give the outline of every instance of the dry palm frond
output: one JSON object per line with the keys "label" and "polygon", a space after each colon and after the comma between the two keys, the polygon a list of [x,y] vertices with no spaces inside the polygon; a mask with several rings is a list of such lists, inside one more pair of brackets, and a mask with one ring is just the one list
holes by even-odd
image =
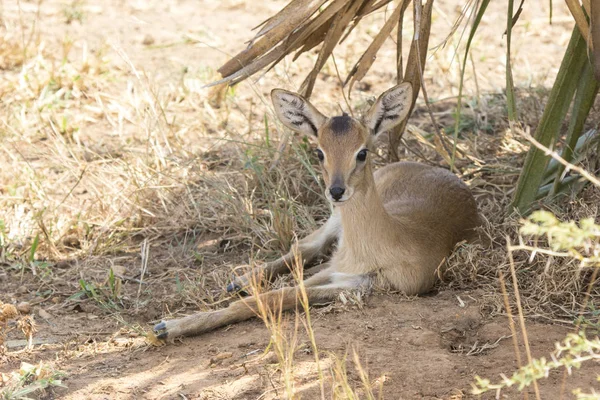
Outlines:
{"label": "dry palm frond", "polygon": [[349,91],[351,91],[353,86],[356,81],[360,81],[366,74],[372,65],[376,58],[377,53],[393,29],[398,23],[406,8],[408,6],[409,0],[402,0],[375,38],[371,44],[360,58],[347,77],[345,84],[349,83]]}
{"label": "dry palm frond", "polygon": [[[266,22],[270,29],[265,26],[260,32],[261,38],[252,40],[248,48],[239,53],[221,67],[218,72],[225,78],[212,84],[224,83],[235,84],[259,71],[270,64],[274,64],[303,44],[324,25],[331,24],[331,18],[346,5],[347,0],[335,0],[329,4],[327,8],[312,19],[310,19],[324,2],[322,1],[293,0],[288,6]],[[301,10],[289,16],[284,16],[294,4],[294,9]]]}
{"label": "dry palm frond", "polygon": [[592,42],[589,40],[590,36],[589,34],[590,30],[590,24],[589,24],[585,14],[584,9],[579,1],[580,0],[566,0],[566,3],[572,15],[575,20],[576,24],[579,29],[582,36],[588,44],[590,50],[593,50],[592,46]]}
{"label": "dry palm frond", "polygon": [[[406,72],[402,73],[402,35],[404,12],[411,0],[319,0],[292,0],[281,11],[258,26],[259,30],[246,49],[234,56],[218,70],[223,78],[209,85],[227,84],[232,85],[240,82],[267,67],[271,68],[278,63],[286,56],[295,52],[294,60],[307,51],[322,44],[317,60],[302,85],[301,91],[306,97],[310,97],[318,74],[335,48],[358,24],[362,18],[392,3],[396,3],[393,12],[367,49],[361,56],[345,80],[351,90],[355,82],[361,80],[370,69],[382,44],[394,28],[398,25],[397,46],[398,79],[411,80],[415,89],[415,100],[418,93],[417,64],[423,69],[426,57],[428,41],[421,32],[428,32],[431,27],[431,7],[433,0],[424,5],[419,1],[414,2],[415,17],[414,21],[416,34],[412,44]],[[590,50],[593,50],[594,37],[600,43],[600,30],[595,27],[600,21],[600,10],[596,10],[591,0],[566,0],[569,9]],[[596,76],[600,76],[600,55],[595,54]],[[419,50],[421,62],[417,63],[417,55],[412,52],[415,42],[419,43]],[[397,130],[391,138],[393,144],[399,142],[399,133],[403,128]],[[518,19],[522,6],[512,18],[512,25]],[[459,17],[459,21],[463,19],[465,12]],[[409,79],[412,72],[414,79]],[[417,15],[420,11],[424,15]]]}
{"label": "dry palm frond", "polygon": [[596,80],[600,81],[600,52],[594,52],[594,48],[600,44],[600,27],[597,25],[600,24],[600,6],[597,1],[583,0],[565,0],[570,12],[571,13],[580,32],[587,44],[590,57],[593,61]]}
{"label": "dry palm frond", "polygon": [[354,0],[356,1],[349,2],[334,18],[330,28],[323,40],[323,47],[322,47],[314,67],[303,83],[301,88],[301,92],[308,97],[311,95],[318,73],[322,68],[329,57],[332,53],[335,47],[341,38],[346,28],[351,21],[357,14],[357,12],[363,4],[364,0]]}
{"label": "dry palm frond", "polygon": [[[274,66],[286,56],[294,52],[294,60],[304,53],[322,44],[315,64],[300,88],[303,95],[310,97],[318,74],[338,44],[345,39],[364,17],[394,2],[393,0],[293,0],[278,13],[260,25],[260,30],[250,42],[248,47],[230,59],[218,71],[224,78],[210,85],[225,84],[232,85],[238,83],[265,68]],[[377,53],[394,28],[398,25],[398,38],[402,37],[402,22],[405,10],[412,0],[399,0],[395,5],[394,11],[346,78],[346,84],[350,83],[350,90],[356,81],[360,80],[366,75],[376,58]],[[414,28],[416,32],[429,31],[431,23],[431,13],[425,10],[431,10],[432,0],[423,7],[421,25]],[[401,68],[401,40],[398,42],[399,77],[410,75],[408,69],[415,68],[417,55],[413,54],[409,57],[407,73],[403,74]],[[426,53],[428,41],[425,36],[417,34],[415,38],[422,48],[423,60]],[[419,10],[422,5],[418,2]]]}
{"label": "dry palm frond", "polygon": [[[424,5],[421,0],[413,2],[414,8],[414,34],[405,68],[403,72],[402,42],[403,18],[411,0],[318,0],[292,0],[285,8],[259,26],[262,27],[248,47],[229,60],[218,70],[223,78],[209,85],[236,84],[267,67],[271,68],[288,55],[296,51],[293,59],[321,44],[316,62],[304,81],[300,90],[305,97],[310,97],[318,75],[338,44],[345,39],[364,17],[392,3],[396,4],[394,10],[363,54],[345,79],[344,85],[349,84],[349,93],[355,83],[365,77],[375,61],[378,52],[393,30],[397,27],[397,80],[411,82],[413,86],[413,107],[422,85],[421,80],[425,66],[432,18],[433,0],[429,0]],[[390,133],[391,159],[397,159],[397,148],[406,125],[402,125]]]}
{"label": "dry palm frond", "polygon": [[[425,6],[421,7],[421,1],[417,0],[414,7],[415,13],[415,37],[411,44],[407,61],[406,69],[402,77],[398,74],[398,81],[402,80],[411,82],[413,87],[413,99],[409,113],[412,113],[422,83],[421,78],[424,71],[431,28],[431,21],[433,6],[433,0],[428,1]],[[406,119],[390,133],[390,156],[392,161],[398,161],[397,149],[408,121]],[[398,53],[402,49],[398,47]],[[400,31],[397,36],[400,38]],[[397,57],[401,57],[400,53]]]}

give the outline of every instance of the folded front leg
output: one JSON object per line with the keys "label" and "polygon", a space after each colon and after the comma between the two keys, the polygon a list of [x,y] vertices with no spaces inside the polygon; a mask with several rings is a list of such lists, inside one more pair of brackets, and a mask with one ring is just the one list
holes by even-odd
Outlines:
{"label": "folded front leg", "polygon": [[245,274],[235,278],[227,287],[227,292],[235,292],[248,288],[254,284],[273,280],[278,276],[289,271],[295,264],[296,257],[300,259],[307,264],[313,262],[317,257],[325,255],[339,236],[341,228],[339,213],[335,212],[324,225],[306,237],[298,241],[297,246],[297,251],[293,248],[284,256],[276,260],[253,268]]}

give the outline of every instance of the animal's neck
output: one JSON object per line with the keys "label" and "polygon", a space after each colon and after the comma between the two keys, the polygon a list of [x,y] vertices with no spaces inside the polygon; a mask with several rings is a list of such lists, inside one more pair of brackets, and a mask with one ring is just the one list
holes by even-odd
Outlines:
{"label": "animal's neck", "polygon": [[371,166],[367,164],[365,174],[365,181],[355,189],[355,192],[352,197],[347,203],[340,208],[342,223],[343,241],[344,245],[354,249],[359,249],[367,247],[373,249],[373,242],[369,239],[374,239],[379,242],[383,236],[381,233],[391,230],[388,226],[394,223],[392,219],[385,209],[376,188]]}

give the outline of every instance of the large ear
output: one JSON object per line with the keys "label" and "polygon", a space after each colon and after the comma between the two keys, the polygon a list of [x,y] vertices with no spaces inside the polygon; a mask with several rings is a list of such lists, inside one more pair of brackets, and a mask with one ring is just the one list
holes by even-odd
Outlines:
{"label": "large ear", "polygon": [[393,128],[401,123],[407,116],[411,108],[412,96],[412,85],[408,82],[404,82],[388,90],[381,95],[363,118],[363,122],[373,135],[377,135]]}
{"label": "large ear", "polygon": [[317,136],[318,129],[326,122],[327,118],[322,114],[309,102],[300,95],[281,89],[274,89],[271,93],[272,102],[276,113],[281,122],[287,127],[297,132]]}

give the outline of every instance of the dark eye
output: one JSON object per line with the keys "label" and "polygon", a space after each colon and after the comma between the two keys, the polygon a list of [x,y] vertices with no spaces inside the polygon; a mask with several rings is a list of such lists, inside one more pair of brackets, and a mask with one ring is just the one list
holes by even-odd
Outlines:
{"label": "dark eye", "polygon": [[356,157],[358,161],[363,162],[366,160],[368,150],[366,149],[364,149],[358,152]]}
{"label": "dark eye", "polygon": [[317,149],[316,152],[318,158],[320,162],[323,162],[324,160],[324,156],[323,152],[319,149]]}

